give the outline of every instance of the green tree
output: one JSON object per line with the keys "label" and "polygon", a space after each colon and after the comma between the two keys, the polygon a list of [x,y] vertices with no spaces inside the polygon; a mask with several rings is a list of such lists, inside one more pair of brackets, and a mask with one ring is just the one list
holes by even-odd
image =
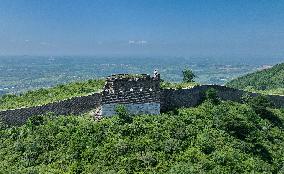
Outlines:
{"label": "green tree", "polygon": [[191,69],[187,68],[182,71],[183,75],[183,82],[188,82],[186,83],[190,82],[194,82],[194,80],[193,80],[196,76]]}
{"label": "green tree", "polygon": [[205,99],[209,101],[210,101],[215,104],[219,104],[220,102],[220,100],[218,96],[217,91],[213,88],[209,88],[209,89],[205,91]]}
{"label": "green tree", "polygon": [[256,113],[262,115],[267,114],[267,109],[268,107],[272,107],[272,105],[266,96],[260,95],[255,97],[254,97],[248,100],[248,103],[253,109]]}

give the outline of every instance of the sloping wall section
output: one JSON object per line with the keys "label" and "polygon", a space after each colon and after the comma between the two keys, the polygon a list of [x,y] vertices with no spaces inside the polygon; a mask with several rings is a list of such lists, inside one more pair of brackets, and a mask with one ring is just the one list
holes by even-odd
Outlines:
{"label": "sloping wall section", "polygon": [[[217,92],[217,94],[221,100],[228,100],[237,102],[241,102],[244,94],[248,94],[253,97],[254,97],[260,94],[254,93],[250,93],[240,90],[224,86],[214,85],[200,85],[202,86],[197,86],[190,89],[166,89],[161,91],[161,110],[162,112],[181,107],[192,107],[197,105],[201,102],[204,95],[205,91],[211,88],[215,89]],[[270,95],[266,96],[275,106],[279,108],[284,107],[284,96]]]}
{"label": "sloping wall section", "polygon": [[22,108],[10,110],[2,111],[0,113],[0,121],[4,122],[5,124],[12,125],[21,125],[25,123],[29,117],[33,116],[34,115],[39,115],[50,112],[54,113],[58,115],[65,115],[72,114],[77,115],[91,110],[99,106],[101,102],[101,94],[99,93],[94,93],[94,94],[87,96],[76,97],[61,101],[47,104],[45,105],[26,108]]}

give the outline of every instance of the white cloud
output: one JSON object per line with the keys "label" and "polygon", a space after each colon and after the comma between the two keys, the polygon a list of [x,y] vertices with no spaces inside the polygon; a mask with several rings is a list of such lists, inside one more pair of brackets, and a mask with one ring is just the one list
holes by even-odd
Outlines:
{"label": "white cloud", "polygon": [[48,42],[43,42],[45,41],[38,43],[43,46],[54,46],[54,45]]}
{"label": "white cloud", "polygon": [[142,41],[138,41],[138,44],[143,44],[141,45],[146,44],[148,43],[148,42],[144,40],[140,40]]}
{"label": "white cloud", "polygon": [[143,45],[147,44],[148,42],[149,41],[141,40],[136,40],[138,41],[133,40],[129,40],[128,43],[130,44]]}

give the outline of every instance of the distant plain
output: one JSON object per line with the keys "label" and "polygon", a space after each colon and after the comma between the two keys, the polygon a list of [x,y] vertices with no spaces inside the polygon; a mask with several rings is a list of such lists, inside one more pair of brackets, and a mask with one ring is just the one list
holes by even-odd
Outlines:
{"label": "distant plain", "polygon": [[162,79],[172,82],[178,82],[182,80],[182,75],[181,71],[186,67],[192,69],[197,76],[196,81],[203,84],[220,84],[222,85],[232,79],[247,73],[255,71],[277,63],[277,59],[269,62],[265,61],[243,61],[246,59],[241,59],[234,61],[226,61],[226,59],[208,58],[165,57],[154,57],[146,56],[142,57],[132,56],[62,56],[0,56],[0,95],[8,93],[16,94],[30,90],[41,88],[51,87],[60,84],[76,81],[80,81],[88,79],[92,79],[103,78],[111,74],[120,73],[145,73],[152,74],[154,69],[158,69],[161,74]]}

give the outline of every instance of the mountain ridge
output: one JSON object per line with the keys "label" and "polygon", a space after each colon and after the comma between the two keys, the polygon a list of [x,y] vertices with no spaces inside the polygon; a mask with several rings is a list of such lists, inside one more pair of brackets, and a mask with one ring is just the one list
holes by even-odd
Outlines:
{"label": "mountain ridge", "polygon": [[252,91],[254,90],[259,91],[271,91],[271,92],[279,90],[284,89],[284,63],[279,63],[281,64],[277,64],[270,68],[265,69],[248,74],[245,75],[232,80],[226,84],[226,86],[241,89]]}

